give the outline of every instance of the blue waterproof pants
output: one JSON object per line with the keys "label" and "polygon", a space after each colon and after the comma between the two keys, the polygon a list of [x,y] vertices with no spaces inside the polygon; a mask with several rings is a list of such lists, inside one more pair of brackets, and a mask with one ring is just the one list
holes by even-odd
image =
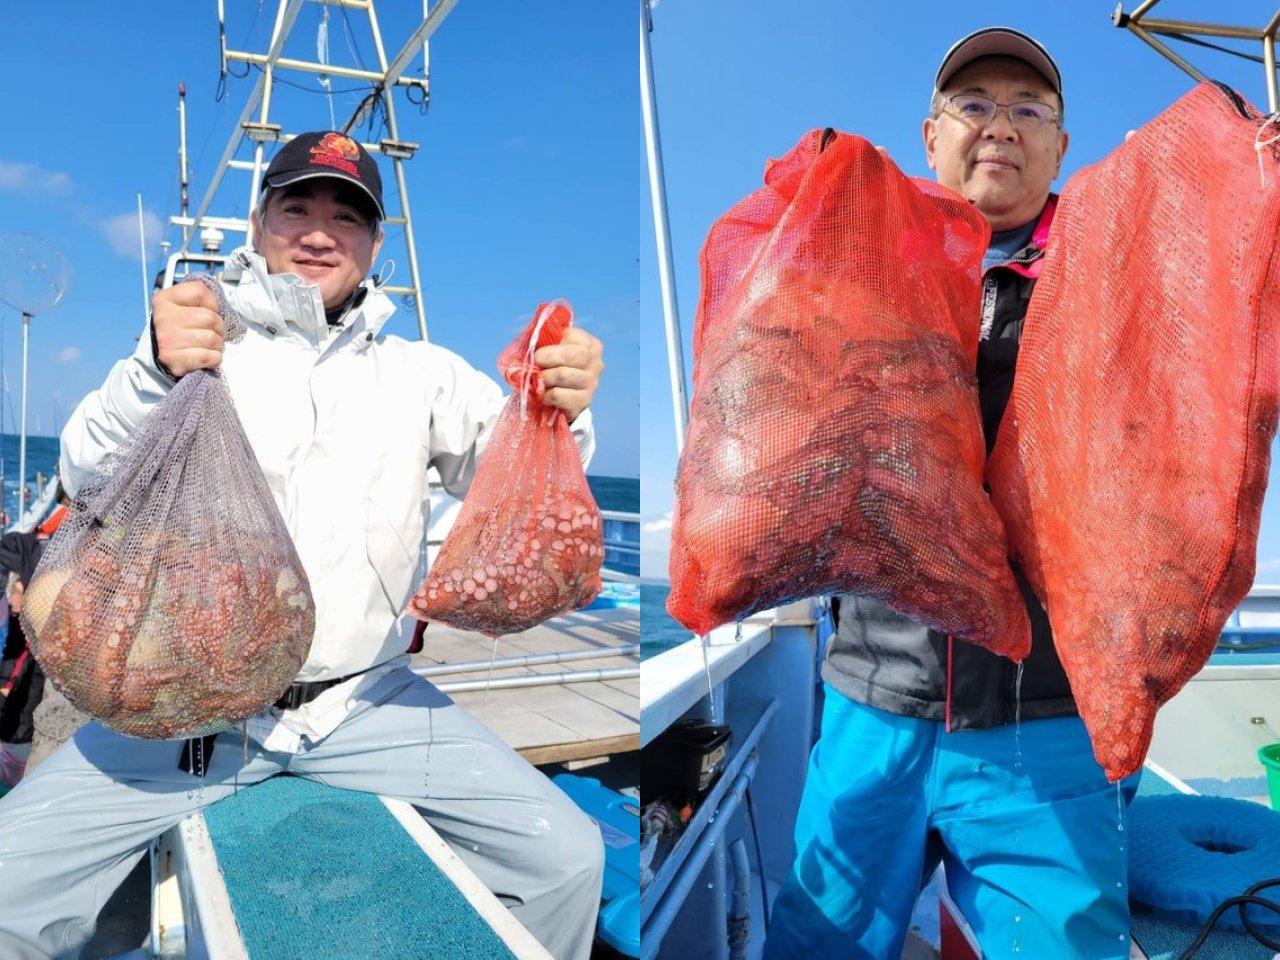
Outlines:
{"label": "blue waterproof pants", "polygon": [[[939,861],[944,864],[949,892],[976,935],[986,958],[1013,956],[1062,960],[1107,960],[1129,958],[1126,844],[1118,786],[1108,783],[1094,758],[1084,724],[1077,718],[1039,720],[987,730],[948,733],[942,722],[892,715],[852,701],[828,686],[820,739],[813,749],[796,826],[797,859],[773,906],[765,960],[838,957],[842,960],[895,960],[900,956],[916,898]],[[1121,782],[1125,802],[1136,792],[1137,776]]]}

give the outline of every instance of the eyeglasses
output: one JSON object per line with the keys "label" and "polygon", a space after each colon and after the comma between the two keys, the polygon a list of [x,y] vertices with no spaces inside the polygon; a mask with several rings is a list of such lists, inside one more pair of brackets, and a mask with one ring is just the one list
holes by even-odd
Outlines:
{"label": "eyeglasses", "polygon": [[1005,109],[1012,124],[1019,129],[1036,130],[1058,124],[1060,116],[1050,105],[1040,101],[1024,101],[1008,104],[1001,104],[982,96],[962,94],[947,97],[942,101],[945,109],[949,108],[955,117],[971,124],[983,126],[993,121],[1001,108]]}

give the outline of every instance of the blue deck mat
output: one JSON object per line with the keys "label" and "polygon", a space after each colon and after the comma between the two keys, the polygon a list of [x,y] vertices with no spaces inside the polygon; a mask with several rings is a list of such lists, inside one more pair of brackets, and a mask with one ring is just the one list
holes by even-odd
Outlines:
{"label": "blue deck mat", "polygon": [[[1134,940],[1150,960],[1174,960],[1183,953],[1199,933],[1200,926],[1158,918],[1151,914],[1142,912],[1135,905],[1132,909],[1131,932]],[[1273,953],[1260,945],[1248,934],[1216,928],[1196,955],[1196,960],[1272,960]],[[1143,771],[1137,796],[1158,796],[1176,794],[1181,792],[1148,769]]]}
{"label": "blue deck mat", "polygon": [[311,960],[322,957],[349,960],[412,960],[447,957],[462,960],[508,960],[513,954],[375,796],[328,787],[299,777],[277,776],[205,809],[204,815],[250,960]]}
{"label": "blue deck mat", "polygon": [[[1199,932],[1199,926],[1160,919],[1148,914],[1138,913],[1135,908],[1131,920],[1132,937],[1150,960],[1176,960],[1193,941]],[[1275,953],[1263,947],[1248,934],[1216,928],[1196,954],[1196,960],[1271,960]]]}

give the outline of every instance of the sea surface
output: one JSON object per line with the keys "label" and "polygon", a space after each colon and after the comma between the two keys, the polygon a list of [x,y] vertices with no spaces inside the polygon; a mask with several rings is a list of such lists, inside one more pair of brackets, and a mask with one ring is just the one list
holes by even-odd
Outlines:
{"label": "sea surface", "polygon": [[629,478],[587,475],[588,483],[600,509],[623,512],[638,513],[640,509],[640,484],[638,478]]}
{"label": "sea surface", "polygon": [[[638,478],[632,478],[588,475],[587,480],[599,507],[604,510],[638,513],[640,508],[640,484]],[[58,437],[27,436],[26,471],[28,483],[33,491],[39,477],[48,478],[56,471],[59,455],[59,442]],[[14,517],[17,501],[19,462],[19,436],[10,434],[0,434],[0,475],[3,479],[4,507],[10,517]]]}
{"label": "sea surface", "polygon": [[[18,435],[0,433],[0,475],[3,479],[3,508],[9,517],[15,517],[18,500],[20,439]],[[28,436],[26,444],[26,472],[28,484],[34,495],[37,479],[48,478],[56,471],[59,454],[59,440],[55,437]]]}
{"label": "sea surface", "polygon": [[641,659],[645,659],[692,639],[690,631],[671,618],[666,611],[666,602],[670,587],[666,584],[640,583]]}

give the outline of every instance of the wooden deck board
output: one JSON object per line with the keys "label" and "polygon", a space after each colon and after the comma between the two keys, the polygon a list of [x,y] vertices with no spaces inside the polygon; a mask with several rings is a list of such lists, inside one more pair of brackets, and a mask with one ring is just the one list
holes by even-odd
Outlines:
{"label": "wooden deck board", "polygon": [[[639,749],[640,678],[452,693],[455,702],[467,709],[533,764],[588,758]],[[501,658],[572,650],[607,649],[639,643],[639,615],[633,610],[609,609],[572,613],[526,632],[500,638],[497,643],[481,635],[433,624],[425,632],[423,652],[413,657],[414,667],[484,660],[486,665],[480,669],[428,678],[439,683],[455,680],[486,679],[490,674],[487,664],[492,655]],[[493,678],[640,666],[637,654],[510,668],[494,668]]]}

